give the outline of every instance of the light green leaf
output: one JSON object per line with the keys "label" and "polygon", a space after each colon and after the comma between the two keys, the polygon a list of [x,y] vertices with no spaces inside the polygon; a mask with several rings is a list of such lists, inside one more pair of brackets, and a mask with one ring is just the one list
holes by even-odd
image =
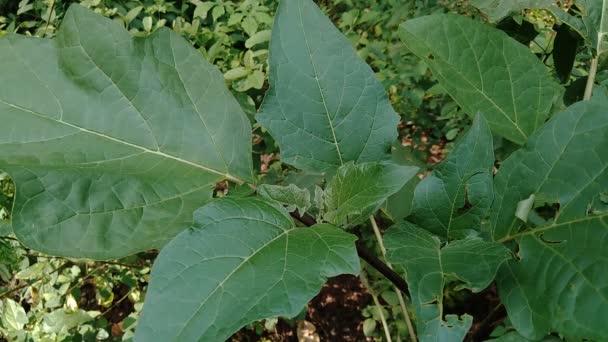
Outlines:
{"label": "light green leaf", "polygon": [[68,334],[70,329],[72,329],[92,320],[95,316],[83,310],[77,310],[73,312],[70,312],[64,309],[59,309],[44,315],[41,327],[43,332],[51,334]]}
{"label": "light green leaf", "polygon": [[136,333],[137,339],[143,341],[223,341],[244,325],[263,318],[281,316],[292,317],[298,314],[306,304],[319,290],[326,278],[345,273],[358,274],[360,267],[354,244],[356,238],[334,226],[319,224],[309,228],[296,228],[285,210],[255,198],[243,199],[230,199],[226,198],[211,203],[195,212],[195,225],[193,229],[182,232],[162,250],[154,265],[143,311]]}
{"label": "light green leaf", "polygon": [[194,18],[199,17],[203,20],[207,18],[208,12],[214,7],[215,3],[210,1],[201,2],[197,1],[197,5],[195,9],[193,14]]}
{"label": "light green leaf", "polygon": [[364,163],[355,165],[351,162],[340,167],[333,179],[329,182],[325,191],[325,210],[324,219],[328,222],[342,226],[352,226],[367,220],[383,203],[388,197],[398,192],[411,179],[416,175],[418,168],[411,166],[403,166],[390,163]]}
{"label": "light green leaf", "polygon": [[443,312],[443,288],[448,280],[457,280],[463,282],[465,287],[469,288],[475,292],[479,292],[488,286],[494,278],[500,265],[510,258],[508,250],[499,243],[485,241],[479,238],[471,238],[453,241],[442,247],[439,239],[431,233],[408,222],[390,227],[384,237],[388,260],[403,273],[407,273],[407,281],[418,320],[418,334],[421,341],[462,341],[472,323],[472,317],[466,314],[460,318],[453,315],[446,315],[446,321],[442,320]]}
{"label": "light green leaf", "polygon": [[245,41],[245,47],[249,49],[256,45],[269,41],[271,37],[271,30],[264,30],[257,32],[251,37]]}
{"label": "light green leaf", "polygon": [[171,30],[162,29],[145,39],[134,39],[118,24],[78,5],[72,5],[66,14],[56,40],[50,40],[14,35],[0,37],[0,83],[14,85],[0,88],[0,122],[11,122],[0,127],[0,167],[10,175],[17,187],[12,224],[16,236],[28,247],[54,255],[103,259],[116,258],[163,245],[180,231],[192,225],[192,211],[209,201],[215,183],[224,179],[240,182],[252,179],[250,122],[226,87],[221,73],[202,58],[199,52]]}
{"label": "light green leaf", "polygon": [[[500,241],[516,240],[519,244],[518,252],[519,260],[511,262],[499,273],[499,292],[514,327],[526,338],[538,339],[553,331],[571,340],[602,340],[608,333],[605,318],[608,314],[608,276],[605,271],[608,267],[608,246],[606,240],[608,229],[608,211],[595,214],[591,209],[593,204],[608,187],[608,122],[606,118],[608,99],[596,96],[591,101],[579,102],[558,114],[531,138],[525,147],[503,162],[495,181],[496,197],[491,216],[493,238]],[[558,203],[559,208],[555,217],[539,225],[527,224],[515,217],[518,203],[531,195],[535,196],[537,206]]]}
{"label": "light green leaf", "polygon": [[125,21],[127,25],[131,23],[141,12],[143,10],[143,6],[136,6],[127,12],[127,13],[124,17]]}
{"label": "light green leaf", "polygon": [[359,58],[350,42],[335,28],[331,22],[311,0],[281,1],[275,20],[270,47],[270,87],[257,119],[269,131],[280,145],[282,161],[304,170],[331,173],[348,161],[359,163],[387,159],[390,146],[397,136],[396,126],[398,117],[391,106],[384,89],[369,66]]}
{"label": "light green leaf", "polygon": [[234,68],[224,73],[224,78],[229,81],[235,80],[244,77],[248,75],[251,71],[244,67],[240,66],[235,68]]}
{"label": "light green leaf", "polygon": [[142,23],[145,30],[145,31],[150,32],[152,29],[153,20],[152,17],[148,16],[147,16],[143,18]]}
{"label": "light green leaf", "polygon": [[264,184],[260,184],[257,188],[258,195],[267,200],[274,201],[286,206],[286,209],[290,212],[297,210],[301,215],[305,213],[311,205],[310,192],[306,189],[301,189],[293,184],[286,186]]}
{"label": "light green leaf", "polygon": [[409,49],[426,63],[440,83],[463,109],[471,116],[482,113],[495,133],[519,144],[523,144],[529,135],[542,125],[549,114],[558,90],[556,83],[550,76],[544,64],[526,47],[509,37],[505,33],[480,22],[461,15],[446,14],[422,17],[410,20],[400,26],[400,36]]}
{"label": "light green leaf", "polygon": [[506,1],[502,0],[471,0],[470,3],[488,16],[491,21],[498,21],[511,13],[520,11],[524,9],[530,9],[551,8],[556,2],[556,0],[510,0]]}
{"label": "light green leaf", "polygon": [[3,302],[0,308],[2,323],[3,326],[8,329],[16,332],[21,331],[28,322],[27,316],[22,306],[16,302],[11,299],[6,298]]}
{"label": "light green leaf", "polygon": [[413,222],[439,236],[451,238],[460,238],[467,235],[472,230],[479,231],[481,227],[481,221],[492,204],[493,196],[493,174],[492,170],[494,162],[493,144],[491,132],[485,120],[481,115],[477,115],[472,126],[457,144],[454,149],[440,165],[416,187],[412,208],[412,214],[408,220]]}

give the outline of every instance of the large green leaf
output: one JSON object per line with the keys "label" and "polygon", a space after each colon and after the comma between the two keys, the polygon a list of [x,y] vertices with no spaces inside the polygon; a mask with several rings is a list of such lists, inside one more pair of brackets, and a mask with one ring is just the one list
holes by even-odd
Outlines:
{"label": "large green leaf", "polygon": [[409,49],[425,62],[442,85],[461,107],[471,116],[482,112],[494,132],[516,143],[523,144],[529,135],[542,125],[549,114],[557,91],[557,86],[554,80],[550,77],[546,67],[527,47],[508,37],[505,33],[480,22],[461,15],[444,14],[422,17],[410,20],[400,26],[400,36]]}
{"label": "large green leaf", "polygon": [[472,230],[479,230],[481,226],[481,220],[491,206],[493,198],[493,175],[492,171],[494,159],[492,135],[486,121],[481,115],[477,115],[472,126],[463,138],[459,141],[454,149],[442,163],[416,187],[413,203],[412,214],[408,219],[413,222],[439,236],[453,238],[465,236]]}
{"label": "large green leaf", "polygon": [[487,287],[494,278],[500,265],[510,258],[509,251],[499,243],[485,241],[478,238],[471,238],[453,241],[442,247],[439,239],[429,232],[407,222],[389,228],[384,238],[385,246],[387,250],[387,259],[395,266],[407,274],[407,281],[417,316],[419,337],[421,341],[462,341],[472,323],[472,317],[466,314],[459,320],[457,316],[447,315],[443,321],[443,291],[445,283],[451,280],[463,281],[465,287],[469,288],[476,292],[480,291]]}
{"label": "large green leaf", "polygon": [[418,167],[406,166],[389,163],[370,163],[354,164],[350,162],[339,168],[336,174],[328,184],[325,193],[325,209],[324,220],[334,224],[344,226],[352,226],[368,219],[383,203],[388,197],[398,192],[411,179],[416,175]]}
{"label": "large green leaf", "polygon": [[[608,101],[605,97],[596,97],[590,101],[577,103],[555,117],[531,138],[525,148],[518,151],[502,164],[495,181],[496,199],[492,209],[492,232],[494,239],[501,241],[515,240],[519,243],[518,261],[513,261],[501,270],[499,278],[499,292],[513,325],[527,338],[539,338],[550,332],[556,332],[573,340],[603,340],[608,334],[605,318],[608,314],[608,276],[605,271],[608,267],[608,214],[605,203],[605,193],[608,188],[608,124],[606,117]],[[537,207],[546,208],[546,204],[559,204],[559,208],[554,218],[549,218],[547,223],[532,218],[535,211],[531,209],[528,224],[515,216],[519,203],[528,199],[533,195]]]}
{"label": "large green leaf", "polygon": [[333,226],[321,224],[308,228],[295,228],[286,210],[254,198],[231,199],[227,198],[211,203],[195,212],[195,225],[193,229],[182,232],[162,250],[152,270],[151,283],[137,331],[137,341],[223,341],[239,328],[253,321],[269,317],[285,316],[290,317],[297,315],[317,292],[325,279],[343,273],[359,274],[359,262],[354,245],[355,237]]}
{"label": "large green leaf", "polygon": [[523,10],[523,9],[538,8],[549,8],[557,2],[557,0],[481,0],[471,0],[471,4],[479,9],[483,12],[493,21],[497,21],[505,17],[511,13]]}
{"label": "large green leaf", "polygon": [[311,0],[281,1],[274,24],[270,48],[270,87],[258,116],[258,121],[270,131],[280,146],[282,160],[296,167],[307,170],[332,172],[347,161],[366,162],[387,159],[391,144],[397,136],[396,125],[398,117],[391,106],[384,89],[369,66],[358,57],[350,42],[335,28],[331,22]]}
{"label": "large green leaf", "polygon": [[26,246],[55,255],[105,259],[119,257],[150,248],[160,247],[181,230],[191,225],[193,212],[210,198],[214,183],[226,178],[238,182],[252,179],[250,132],[250,124],[236,101],[225,86],[223,76],[183,39],[169,29],[163,29],[144,39],[134,39],[119,25],[76,4],[68,9],[55,41],[9,34],[0,40],[0,83],[12,85],[0,87],[0,168],[9,173],[17,186],[12,223],[15,234]]}

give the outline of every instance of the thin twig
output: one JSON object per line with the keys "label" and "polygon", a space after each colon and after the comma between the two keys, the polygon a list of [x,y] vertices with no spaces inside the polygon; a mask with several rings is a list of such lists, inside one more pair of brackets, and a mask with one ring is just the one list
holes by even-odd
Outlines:
{"label": "thin twig", "polygon": [[[379,272],[399,289],[402,293],[408,294],[409,292],[407,283],[404,278],[389,267],[369,250],[361,239],[356,241],[356,247],[358,256]],[[296,213],[292,212],[291,216],[298,221],[308,227],[312,226],[317,223],[313,217],[306,213],[301,216]]]}
{"label": "thin twig", "polygon": [[361,281],[366,288],[370,295],[371,295],[379,314],[387,341],[388,342],[392,342],[388,325],[383,313],[382,306],[379,301],[376,294],[371,287],[369,283],[365,274],[365,270],[362,265],[360,277]]}
{"label": "thin twig", "polygon": [[[405,302],[403,296],[401,292],[397,287],[393,285],[394,291],[396,292],[399,302],[408,330],[409,335],[412,342],[416,342],[417,340],[416,334],[413,325],[409,316]],[[383,239],[376,221],[373,216],[370,216],[370,220],[374,233],[382,254],[382,256],[388,267],[392,269],[392,266],[386,257],[386,250],[384,246]]]}
{"label": "thin twig", "polygon": [[50,24],[50,21],[52,17],[52,13],[53,13],[56,1],[54,0],[53,0],[50,7],[49,14],[48,16],[46,25],[43,33],[43,37],[47,35],[46,34],[48,28]]}

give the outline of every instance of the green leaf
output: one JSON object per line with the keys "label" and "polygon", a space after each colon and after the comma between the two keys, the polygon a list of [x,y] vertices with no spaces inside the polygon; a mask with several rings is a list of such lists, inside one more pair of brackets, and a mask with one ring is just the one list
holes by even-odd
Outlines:
{"label": "green leaf", "polygon": [[70,312],[64,309],[59,309],[43,315],[43,320],[41,326],[43,332],[50,334],[69,334],[69,330],[79,326],[94,319],[92,315],[83,310],[77,310],[73,312]]}
{"label": "green leaf", "polygon": [[301,189],[293,184],[286,186],[262,184],[257,187],[257,194],[266,200],[274,201],[286,206],[287,209],[290,213],[296,210],[302,215],[310,208],[311,204],[310,192],[306,189]]}
{"label": "green leaf", "polygon": [[387,253],[387,259],[402,272],[407,274],[408,285],[418,320],[418,332],[420,341],[462,341],[472,323],[472,317],[468,315],[463,315],[460,320],[456,315],[447,315],[443,322],[443,289],[448,280],[457,280],[463,282],[464,286],[477,293],[487,287],[494,278],[500,265],[510,258],[508,250],[499,243],[485,241],[478,238],[468,238],[464,240],[457,240],[449,243],[442,248],[440,240],[429,232],[407,222],[388,228],[387,234],[383,237]]}
{"label": "green leaf", "polygon": [[53,255],[102,259],[116,258],[151,248],[159,248],[179,232],[191,225],[193,211],[208,201],[215,183],[224,179],[240,182],[252,179],[250,123],[230,93],[220,72],[202,58],[199,52],[171,30],[162,29],[145,39],[134,39],[118,24],[78,5],[72,5],[66,14],[56,40],[49,40],[13,35],[0,38],[0,83],[13,85],[0,88],[0,121],[12,124],[0,126],[0,167],[10,175],[17,187],[12,223],[15,234],[26,246]]}
{"label": "green leaf", "polygon": [[488,16],[491,21],[498,21],[511,13],[520,11],[524,9],[533,9],[548,8],[555,4],[557,0],[510,0],[506,1],[502,0],[471,0],[470,3]]}
{"label": "green leaf", "polygon": [[400,26],[400,37],[410,50],[426,63],[440,83],[461,107],[471,116],[482,113],[495,133],[519,144],[523,144],[529,135],[542,125],[549,114],[558,91],[557,84],[550,76],[545,66],[527,47],[508,37],[505,33],[480,22],[461,15],[444,14],[422,17],[410,20]]}
{"label": "green leaf", "polygon": [[256,45],[269,41],[271,37],[271,30],[264,30],[257,32],[251,37],[245,41],[245,47],[249,49]]}
{"label": "green leaf", "polygon": [[0,236],[7,236],[11,234],[13,232],[12,229],[10,221],[6,220],[0,220]]}
{"label": "green leaf", "polygon": [[[504,161],[495,180],[496,197],[491,216],[493,238],[500,241],[516,240],[519,245],[518,251],[519,261],[513,261],[499,273],[499,292],[511,320],[518,332],[527,338],[537,339],[553,331],[572,340],[602,340],[608,333],[605,318],[608,314],[608,277],[605,271],[608,267],[608,246],[606,242],[608,223],[608,212],[595,213],[590,209],[608,187],[608,123],[605,116],[608,111],[608,99],[596,96],[591,101],[579,102],[558,114],[531,138],[525,147]],[[557,203],[559,208],[554,218],[549,218],[547,223],[540,221],[540,226],[525,223],[515,216],[519,203],[533,195],[538,208]]]}
{"label": "green leaf", "polygon": [[[608,32],[608,6],[605,1],[599,0],[577,0],[575,5],[568,13],[561,8],[551,8],[551,13],[577,32],[588,41],[598,54],[608,50],[606,41],[604,37]],[[602,16],[607,17],[602,21]]]}
{"label": "green leaf", "polygon": [[458,238],[466,235],[472,230],[479,231],[481,227],[481,221],[492,204],[493,196],[493,175],[492,170],[494,162],[493,143],[491,132],[485,120],[481,115],[477,115],[472,126],[469,130],[456,145],[454,149],[440,165],[416,187],[412,208],[412,214],[408,220],[413,222],[439,236],[451,238]]}
{"label": "green leaf", "polygon": [[398,117],[391,106],[384,89],[369,66],[359,58],[350,42],[335,28],[331,22],[311,0],[281,1],[275,20],[270,47],[270,87],[258,116],[258,121],[269,130],[280,146],[282,161],[304,170],[333,173],[339,167],[349,161],[359,163],[387,159],[390,146],[397,136],[396,126]]}
{"label": "green leaf", "polygon": [[1,315],[2,325],[6,328],[13,331],[21,331],[28,322],[27,316],[22,306],[16,302],[11,299],[7,298],[3,302],[0,308]]}
{"label": "green leaf", "polygon": [[154,265],[143,311],[136,333],[137,339],[143,341],[223,341],[244,325],[263,318],[281,316],[292,317],[298,314],[310,299],[316,294],[326,278],[345,273],[358,274],[360,267],[354,244],[355,237],[333,226],[321,224],[308,228],[296,228],[285,210],[255,198],[241,199],[231,199],[225,198],[211,203],[195,212],[195,225],[193,229],[182,232],[162,250]]}
{"label": "green leaf", "polygon": [[339,168],[333,179],[329,182],[325,191],[325,210],[324,219],[328,222],[342,226],[352,226],[367,220],[383,203],[388,197],[398,192],[411,179],[416,175],[418,168],[411,166],[403,166],[390,163],[370,163],[354,164],[350,162]]}

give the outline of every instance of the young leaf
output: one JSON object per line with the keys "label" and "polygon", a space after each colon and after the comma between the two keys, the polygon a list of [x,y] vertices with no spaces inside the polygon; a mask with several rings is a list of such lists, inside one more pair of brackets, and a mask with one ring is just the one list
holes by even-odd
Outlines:
{"label": "young leaf", "polygon": [[514,12],[520,11],[524,9],[541,8],[548,8],[555,4],[557,0],[510,0],[506,1],[502,0],[471,0],[471,4],[487,15],[491,21],[497,21]]}
{"label": "young leaf", "polygon": [[478,114],[475,119],[472,126],[463,138],[459,141],[454,149],[442,163],[416,187],[412,208],[412,215],[407,219],[439,236],[451,238],[457,238],[467,235],[467,231],[480,230],[481,220],[491,205],[493,199],[492,170],[494,162],[493,143],[491,132],[484,118]]}
{"label": "young leaf", "polygon": [[408,284],[418,319],[418,333],[421,341],[462,341],[472,322],[472,317],[466,314],[460,319],[452,314],[445,317],[447,321],[443,321],[443,289],[446,281],[456,279],[463,282],[464,286],[478,292],[487,287],[494,278],[500,265],[510,258],[508,250],[500,244],[495,242],[488,242],[478,238],[470,238],[451,242],[442,248],[439,239],[426,230],[420,228],[409,222],[405,222],[388,229],[384,241],[387,252],[387,259],[395,266],[408,275]]}
{"label": "young leaf", "polygon": [[319,224],[309,228],[295,228],[286,210],[254,198],[231,199],[225,198],[213,202],[195,212],[195,225],[193,229],[182,232],[162,250],[153,268],[142,316],[137,328],[136,339],[143,341],[172,341],[176,340],[199,341],[223,341],[244,325],[263,318],[282,316],[292,317],[298,314],[310,299],[315,295],[326,278],[345,273],[358,274],[360,267],[354,244],[356,238],[334,226]]}
{"label": "young leaf", "polygon": [[55,40],[40,39],[16,35],[0,38],[0,83],[13,85],[0,88],[0,121],[10,124],[0,126],[0,168],[10,174],[17,187],[12,224],[16,235],[26,246],[54,255],[103,259],[117,258],[143,250],[160,247],[180,231],[192,224],[192,212],[210,198],[214,184],[224,179],[240,182],[252,179],[250,123],[225,85],[222,75],[182,38],[171,30],[162,29],[145,39],[134,39],[118,24],[78,5],[71,5]]}
{"label": "young leaf", "polygon": [[311,0],[290,0],[280,2],[273,28],[270,50],[270,87],[257,118],[260,123],[269,130],[280,146],[282,161],[304,170],[333,173],[340,166],[349,161],[358,163],[382,160],[389,158],[388,149],[397,136],[396,126],[398,117],[391,106],[384,89],[369,66],[358,57],[350,42],[335,28],[331,22]]}
{"label": "young leaf", "polygon": [[410,20],[400,26],[400,36],[410,50],[424,60],[440,83],[463,109],[471,116],[481,111],[494,132],[518,144],[523,144],[529,135],[542,125],[549,114],[557,91],[557,86],[550,76],[544,64],[526,47],[509,37],[505,33],[480,22],[463,16],[446,14],[422,17]]}
{"label": "young leaf", "polygon": [[[516,240],[519,244],[519,261],[513,261],[499,273],[499,292],[511,320],[518,332],[528,338],[537,339],[552,331],[573,340],[602,340],[608,333],[605,317],[608,313],[608,277],[604,271],[608,266],[608,247],[606,243],[606,233],[608,225],[608,211],[593,211],[593,204],[601,201],[601,195],[608,187],[608,124],[605,115],[608,110],[608,99],[598,96],[589,101],[577,103],[557,115],[531,138],[525,148],[516,152],[502,164],[495,181],[496,197],[491,216],[493,238],[500,241]],[[538,206],[557,203],[559,208],[554,218],[540,226],[528,226],[515,215],[519,203],[533,195]]]}
{"label": "young leaf", "polygon": [[286,205],[288,211],[291,212],[297,209],[300,214],[304,214],[311,205],[310,192],[306,189],[301,189],[292,183],[288,186],[283,186],[262,184],[257,187],[258,195],[268,200],[277,202],[283,205]]}
{"label": "young leaf", "polygon": [[368,219],[382,204],[387,198],[397,192],[411,179],[416,175],[418,168],[410,166],[403,166],[390,163],[364,163],[355,165],[351,162],[338,169],[337,173],[329,183],[325,191],[325,210],[324,219],[331,223],[342,226],[352,226]]}

